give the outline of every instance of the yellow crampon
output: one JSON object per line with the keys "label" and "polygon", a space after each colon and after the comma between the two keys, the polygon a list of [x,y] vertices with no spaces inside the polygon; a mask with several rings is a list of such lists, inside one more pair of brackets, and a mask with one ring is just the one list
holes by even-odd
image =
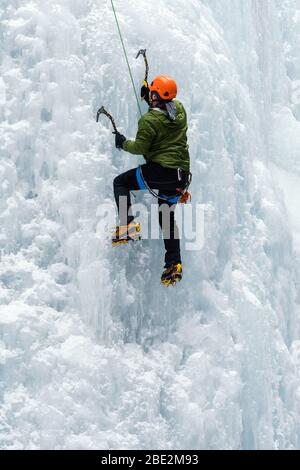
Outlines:
{"label": "yellow crampon", "polygon": [[112,238],[112,245],[115,246],[126,244],[131,241],[137,241],[141,239],[141,234],[140,236],[141,229],[140,224],[131,223],[131,224],[124,226],[120,226],[116,227],[115,232]]}
{"label": "yellow crampon", "polygon": [[170,268],[166,268],[162,275],[161,282],[161,284],[168,287],[170,286],[174,286],[179,282],[182,280],[182,272],[183,274],[181,262],[177,264],[169,267]]}

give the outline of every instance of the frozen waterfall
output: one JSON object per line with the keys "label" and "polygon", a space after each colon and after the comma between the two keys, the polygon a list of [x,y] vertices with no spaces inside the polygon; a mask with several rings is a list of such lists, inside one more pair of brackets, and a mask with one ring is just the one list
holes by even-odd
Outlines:
{"label": "frozen waterfall", "polygon": [[[177,78],[181,99],[189,114],[189,137],[193,176],[193,203],[205,206],[205,243],[201,252],[183,250],[184,279],[176,289],[168,290],[159,285],[163,261],[162,240],[148,240],[116,250],[96,234],[100,204],[113,205],[112,181],[116,175],[141,163],[142,158],[116,151],[108,121],[95,122],[96,109],[103,104],[110,109],[126,137],[135,136],[138,113],[109,0],[0,0],[0,449],[300,449],[300,268],[300,0],[155,0],[115,0],[116,7],[137,89],[144,77],[143,61],[134,59],[140,47],[148,49],[151,77],[164,72]],[[137,202],[151,203],[150,196],[137,195]]]}

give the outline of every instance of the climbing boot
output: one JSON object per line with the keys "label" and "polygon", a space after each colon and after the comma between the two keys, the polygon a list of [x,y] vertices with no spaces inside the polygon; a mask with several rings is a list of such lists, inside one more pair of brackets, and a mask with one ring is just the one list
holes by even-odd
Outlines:
{"label": "climbing boot", "polygon": [[130,223],[129,225],[123,226],[117,226],[114,232],[112,239],[112,244],[113,246],[117,246],[123,244],[125,244],[131,241],[137,241],[141,239],[141,234],[140,236],[141,229],[140,224],[134,223]]}
{"label": "climbing boot", "polygon": [[171,285],[174,286],[179,282],[181,281],[183,273],[181,263],[176,263],[178,264],[173,264],[165,269],[162,275],[161,279],[161,283],[167,287]]}

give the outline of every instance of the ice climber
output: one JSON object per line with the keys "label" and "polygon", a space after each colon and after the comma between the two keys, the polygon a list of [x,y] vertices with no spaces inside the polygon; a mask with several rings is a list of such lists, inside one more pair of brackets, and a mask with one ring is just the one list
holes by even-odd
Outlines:
{"label": "ice climber", "polygon": [[187,140],[187,132],[188,128],[186,111],[181,103],[175,99],[177,95],[177,86],[175,81],[169,76],[162,75],[155,78],[149,86],[146,81],[141,89],[141,96],[149,104],[149,111],[139,119],[137,134],[135,140],[127,140],[125,136],[117,132],[115,138],[116,147],[135,155],[143,155],[146,161],[144,165],[121,174],[114,179],[114,193],[119,214],[120,223],[113,236],[113,246],[133,240],[139,239],[140,226],[134,220],[131,209],[130,190],[148,190],[154,195],[153,189],[158,191],[159,223],[163,233],[165,249],[165,267],[161,279],[163,285],[174,285],[182,279],[182,264],[178,231],[175,219],[175,209],[178,201],[184,202],[188,194],[187,189],[190,179],[190,161]]}

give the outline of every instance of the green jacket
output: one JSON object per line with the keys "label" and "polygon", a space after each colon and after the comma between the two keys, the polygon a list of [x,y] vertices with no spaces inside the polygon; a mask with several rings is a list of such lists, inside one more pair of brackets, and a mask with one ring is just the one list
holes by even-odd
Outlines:
{"label": "green jacket", "polygon": [[124,142],[123,149],[128,152],[135,155],[144,155],[147,162],[154,162],[159,164],[164,167],[175,169],[180,168],[189,171],[190,161],[187,140],[187,131],[188,129],[186,112],[183,106],[179,101],[175,101],[177,110],[177,116],[175,121],[171,121],[165,114],[157,110],[151,109],[144,115],[140,119],[138,125],[138,130],[135,141],[128,140]]}

